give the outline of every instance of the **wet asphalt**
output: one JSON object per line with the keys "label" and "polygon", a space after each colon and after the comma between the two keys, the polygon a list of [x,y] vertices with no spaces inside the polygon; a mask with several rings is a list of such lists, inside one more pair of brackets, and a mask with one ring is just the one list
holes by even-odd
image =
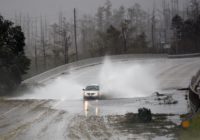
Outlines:
{"label": "wet asphalt", "polygon": [[[159,78],[161,87],[159,92],[171,97],[178,102],[175,104],[164,104],[162,100],[158,100],[158,98],[154,93],[149,93],[147,97],[127,98],[110,98],[103,100],[82,101],[82,98],[68,99],[60,99],[53,98],[51,99],[39,98],[39,96],[28,96],[24,95],[10,98],[5,98],[0,100],[0,140],[66,140],[70,139],[75,140],[82,140],[80,139],[89,140],[98,139],[103,140],[112,139],[110,140],[118,139],[122,140],[131,139],[177,139],[177,135],[173,128],[180,124],[181,120],[180,115],[189,112],[188,101],[184,99],[188,91],[180,91],[176,89],[180,88],[187,87],[193,74],[200,68],[200,58],[170,59],[160,58],[162,59],[142,60],[137,60],[137,63],[147,63],[155,66],[157,70],[156,76]],[[148,126],[145,124],[129,124],[133,126],[126,126],[121,129],[121,124],[109,118],[114,118],[129,112],[137,113],[138,108],[143,107],[150,108],[153,114],[165,114],[167,119],[161,124],[149,124]],[[79,83],[86,84],[93,82],[95,80],[95,76],[99,69],[99,65],[94,66],[80,69],[72,71],[73,77],[70,75],[61,75],[68,79],[72,78],[78,80]],[[135,60],[126,61],[126,64],[135,63]],[[44,82],[47,86],[50,81],[51,80],[47,78]],[[159,130],[163,130],[163,132],[157,131]],[[89,78],[91,80],[85,80]],[[163,126],[167,126],[164,129]],[[149,129],[143,129],[147,127]]]}

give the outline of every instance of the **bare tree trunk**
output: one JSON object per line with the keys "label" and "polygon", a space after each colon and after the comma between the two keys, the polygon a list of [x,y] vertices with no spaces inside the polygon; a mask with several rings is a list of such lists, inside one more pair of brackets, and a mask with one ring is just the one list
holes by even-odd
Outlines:
{"label": "bare tree trunk", "polygon": [[54,65],[57,65],[57,61],[56,54],[57,53],[56,50],[56,26],[57,25],[53,26],[53,45],[54,59]]}
{"label": "bare tree trunk", "polygon": [[77,31],[76,26],[77,28],[76,23],[76,9],[74,7],[74,31],[75,43],[76,57],[76,61],[79,60],[78,54],[77,41]]}
{"label": "bare tree trunk", "polygon": [[38,61],[37,57],[38,59],[37,52],[37,33],[38,35],[37,28],[37,20],[36,18],[35,25],[35,30],[34,43],[34,50],[35,64],[35,68],[37,74],[38,72]]}
{"label": "bare tree trunk", "polygon": [[31,47],[30,44],[31,44],[30,41],[30,18],[29,14],[27,14],[26,23],[26,32],[27,36],[26,34],[27,38],[27,47],[30,48]]}
{"label": "bare tree trunk", "polygon": [[179,0],[171,0],[172,6],[172,17],[173,17],[178,14],[179,14]]}
{"label": "bare tree trunk", "polygon": [[68,43],[68,39],[66,35],[64,44],[65,52],[64,50],[65,56],[65,64],[67,64],[69,62],[68,57],[69,59],[68,54],[68,46],[69,48]]}
{"label": "bare tree trunk", "polygon": [[[126,28],[125,26],[124,28],[122,24],[122,26],[122,34],[124,46],[124,53],[128,52],[127,51],[127,39],[126,32]],[[126,26],[125,24],[124,27],[125,25]]]}
{"label": "bare tree trunk", "polygon": [[155,48],[155,6],[154,6],[152,14],[152,21],[151,32],[152,44],[152,48],[156,49]]}
{"label": "bare tree trunk", "polygon": [[48,66],[48,65],[47,58],[48,60],[47,56],[47,52],[48,38],[48,32],[47,28],[48,24],[47,26],[47,20],[45,16],[44,29],[44,56],[45,60],[44,58],[45,62],[45,70]]}
{"label": "bare tree trunk", "polygon": [[168,25],[167,18],[167,14],[166,1],[164,0],[162,1],[163,11],[163,16],[164,22],[163,20],[164,24],[163,22],[164,28],[164,41],[166,44],[167,38],[167,27],[168,29],[167,23]]}
{"label": "bare tree trunk", "polygon": [[45,71],[46,69],[46,52],[45,45],[44,34],[44,30],[42,16],[41,19],[40,23],[41,29],[41,43],[43,55],[43,64]]}
{"label": "bare tree trunk", "polygon": [[[58,29],[59,27],[58,31],[59,29],[58,33],[59,31],[58,35],[59,33],[59,39],[58,42],[59,40],[59,44],[62,48],[64,53],[64,48],[65,50],[64,45],[63,31],[63,16],[62,12],[59,12],[59,24]],[[63,58],[63,62],[62,63],[64,62],[65,64],[65,58]]]}

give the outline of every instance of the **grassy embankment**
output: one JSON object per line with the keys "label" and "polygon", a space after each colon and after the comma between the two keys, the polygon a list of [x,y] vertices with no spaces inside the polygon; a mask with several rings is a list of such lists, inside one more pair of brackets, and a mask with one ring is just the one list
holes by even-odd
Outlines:
{"label": "grassy embankment", "polygon": [[180,140],[200,140],[200,113],[196,114],[189,122],[190,126],[189,124],[189,128],[181,130],[180,136]]}

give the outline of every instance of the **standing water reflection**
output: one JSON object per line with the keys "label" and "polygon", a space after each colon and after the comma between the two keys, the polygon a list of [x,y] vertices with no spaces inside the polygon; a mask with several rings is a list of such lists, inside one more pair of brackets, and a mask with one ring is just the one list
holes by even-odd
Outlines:
{"label": "standing water reflection", "polygon": [[85,100],[84,102],[83,100],[84,113],[86,117],[89,116],[99,116],[100,114],[99,101],[98,100],[92,101]]}

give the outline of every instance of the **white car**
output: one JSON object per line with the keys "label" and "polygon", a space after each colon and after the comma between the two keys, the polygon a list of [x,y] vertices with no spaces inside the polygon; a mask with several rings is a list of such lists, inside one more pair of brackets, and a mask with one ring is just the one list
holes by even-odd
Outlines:
{"label": "white car", "polygon": [[88,87],[87,85],[85,89],[83,89],[83,98],[86,99],[99,99],[100,97],[100,89],[99,85],[88,85]]}

